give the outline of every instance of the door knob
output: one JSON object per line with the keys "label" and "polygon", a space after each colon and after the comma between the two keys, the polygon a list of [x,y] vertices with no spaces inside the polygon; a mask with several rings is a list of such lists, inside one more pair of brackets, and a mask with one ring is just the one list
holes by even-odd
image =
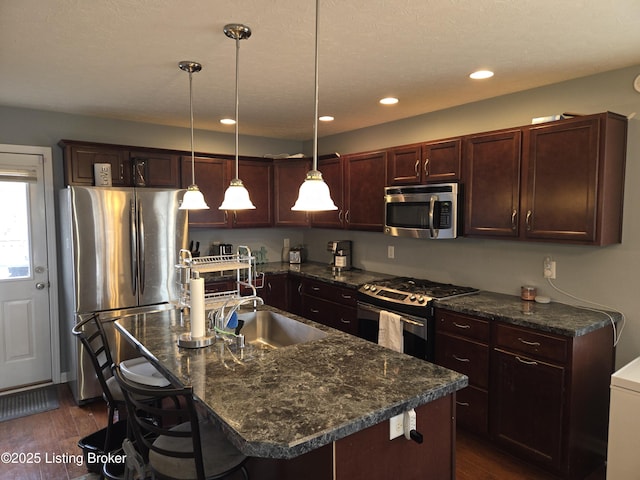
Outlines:
{"label": "door knob", "polygon": [[45,289],[47,287],[47,283],[39,282],[36,285],[36,289],[41,290]]}

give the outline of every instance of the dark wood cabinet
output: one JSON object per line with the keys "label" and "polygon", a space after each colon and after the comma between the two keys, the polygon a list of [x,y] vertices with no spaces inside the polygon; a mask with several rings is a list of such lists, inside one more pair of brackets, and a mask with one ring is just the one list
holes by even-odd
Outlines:
{"label": "dark wood cabinet", "polygon": [[627,118],[610,112],[582,117],[578,117],[560,122],[530,127],[525,130],[523,149],[523,190],[520,227],[525,239],[563,241],[586,244],[605,245],[621,242],[622,213],[627,124]]}
{"label": "dark wood cabinet", "polygon": [[[249,193],[251,200],[257,208],[252,210],[230,211],[229,214],[233,228],[242,227],[268,227],[273,226],[273,163],[269,160],[257,160],[239,159],[239,177],[243,182]],[[226,190],[228,185],[223,189]]]}
{"label": "dark wood cabinet", "polygon": [[150,151],[130,151],[129,156],[132,172],[132,185],[138,187],[173,188],[181,188],[181,165],[180,156],[176,154],[152,152]]}
{"label": "dark wood cabinet", "polygon": [[116,145],[91,143],[66,140],[62,140],[58,144],[63,148],[64,154],[65,176],[65,185],[94,185],[94,163],[108,163],[111,167],[112,185],[117,186],[152,187],[157,188],[180,188],[181,180],[180,172],[181,170],[180,157],[178,153],[149,148],[149,149]]}
{"label": "dark wood cabinet", "polygon": [[389,185],[404,185],[455,181],[460,178],[461,166],[461,139],[457,138],[420,144],[402,146],[389,149],[388,154],[388,172],[387,177]]}
{"label": "dark wood cabinet", "polygon": [[382,231],[384,224],[384,188],[386,184],[387,164],[387,156],[385,151],[358,154],[343,156],[345,181],[344,200],[345,209],[344,220],[347,229],[361,230]]}
{"label": "dark wood cabinet", "polygon": [[464,222],[464,236],[519,237],[518,225],[520,206],[521,131],[517,129],[466,137],[464,141],[464,179],[465,199]]}
{"label": "dark wood cabinet", "polygon": [[302,279],[301,287],[302,297],[302,315],[309,319],[356,336],[358,331],[356,305],[356,292],[355,288],[335,286],[329,283],[307,279]]}
{"label": "dark wood cabinet", "polygon": [[278,227],[305,226],[309,226],[309,213],[300,211],[292,211],[291,208],[297,200],[299,189],[305,178],[307,173],[311,168],[312,163],[310,159],[288,159],[286,160],[275,160],[273,166],[274,175],[273,179],[274,187],[274,217],[275,215],[274,225]]}
{"label": "dark wood cabinet", "polygon": [[338,208],[338,210],[322,212],[316,212],[311,214],[311,223],[312,227],[339,229],[344,227],[344,215],[346,210],[344,200],[344,189],[345,181],[343,171],[343,161],[341,157],[336,158],[318,159],[318,168],[321,172],[324,180],[329,188],[331,197]]}
{"label": "dark wood cabinet", "polygon": [[465,223],[464,235],[575,243],[590,245],[605,245],[621,242],[622,214],[627,126],[626,117],[607,112],[548,123],[466,137],[464,141]]}
{"label": "dark wood cabinet", "polygon": [[[217,209],[224,199],[224,193],[230,182],[231,164],[230,160],[205,157],[196,157],[194,160],[196,184],[202,193],[209,208],[208,210],[199,210],[189,211],[189,227],[227,228],[230,224],[228,212]],[[192,157],[184,155],[182,159],[182,176],[181,187],[186,188],[192,184]]]}
{"label": "dark wood cabinet", "polygon": [[288,307],[286,310],[297,315],[303,316],[303,297],[302,293],[303,283],[303,278],[297,275],[288,274]]}
{"label": "dark wood cabinet", "polygon": [[438,309],[436,313],[435,363],[465,374],[469,379],[469,386],[457,392],[457,424],[467,430],[484,435],[488,435],[489,377],[489,350],[490,331],[488,321],[456,313]]}
{"label": "dark wood cabinet", "polygon": [[286,273],[281,274],[266,274],[264,278],[262,288],[257,290],[259,296],[263,299],[266,304],[285,311],[289,311],[288,277]]}
{"label": "dark wood cabinet", "polygon": [[111,166],[112,185],[117,186],[131,186],[131,171],[128,150],[117,146],[93,144],[63,140],[58,143],[63,148],[64,160],[64,176],[66,185],[94,185],[94,163],[105,163]]}

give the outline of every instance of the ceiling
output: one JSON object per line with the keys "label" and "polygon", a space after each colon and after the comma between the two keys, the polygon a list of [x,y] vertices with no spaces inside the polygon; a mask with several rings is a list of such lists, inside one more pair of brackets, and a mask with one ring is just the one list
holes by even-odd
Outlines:
{"label": "ceiling", "polygon": [[[315,4],[313,0],[0,0],[0,105],[180,126],[189,126],[188,75],[177,67],[180,60],[194,60],[203,64],[202,71],[193,75],[195,128],[233,133],[234,127],[219,124],[220,117],[234,117],[235,41],[222,34],[225,23],[244,23],[252,29],[252,37],[240,42],[239,89],[240,99],[239,134],[305,141],[313,137]],[[333,115],[336,121],[319,124],[319,137],[340,133],[526,89],[638,64],[640,40],[640,2],[636,0],[320,0],[319,29],[319,114]],[[481,67],[496,71],[493,78],[480,81],[469,80],[468,74]],[[397,96],[401,101],[395,106],[380,106],[377,101],[383,96]]]}

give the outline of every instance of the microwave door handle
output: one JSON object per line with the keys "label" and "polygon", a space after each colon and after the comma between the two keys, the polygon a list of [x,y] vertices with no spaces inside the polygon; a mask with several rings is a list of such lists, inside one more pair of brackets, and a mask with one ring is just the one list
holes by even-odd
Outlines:
{"label": "microwave door handle", "polygon": [[431,195],[429,203],[429,213],[428,218],[429,222],[430,238],[437,238],[437,234],[436,230],[434,226],[434,216],[435,204],[438,199],[437,195]]}

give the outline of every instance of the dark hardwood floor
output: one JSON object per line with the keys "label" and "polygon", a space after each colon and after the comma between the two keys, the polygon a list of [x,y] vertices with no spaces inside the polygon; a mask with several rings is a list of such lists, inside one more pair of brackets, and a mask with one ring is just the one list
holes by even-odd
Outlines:
{"label": "dark hardwood floor", "polygon": [[[0,464],[0,480],[41,480],[50,479],[69,480],[85,476],[88,472],[83,464],[78,465],[72,461],[56,461],[56,455],[65,455],[69,458],[75,458],[82,453],[77,445],[78,440],[104,427],[107,420],[106,406],[101,402],[96,402],[80,407],[76,405],[66,383],[57,386],[60,404],[60,408],[47,412],[0,423],[0,452],[14,452],[26,454],[40,453],[41,461],[37,463]],[[456,480],[555,480],[556,478],[490,446],[487,442],[463,432],[458,432],[456,454]],[[591,476],[588,480],[605,480],[604,471]],[[47,458],[54,461],[46,462]]]}

